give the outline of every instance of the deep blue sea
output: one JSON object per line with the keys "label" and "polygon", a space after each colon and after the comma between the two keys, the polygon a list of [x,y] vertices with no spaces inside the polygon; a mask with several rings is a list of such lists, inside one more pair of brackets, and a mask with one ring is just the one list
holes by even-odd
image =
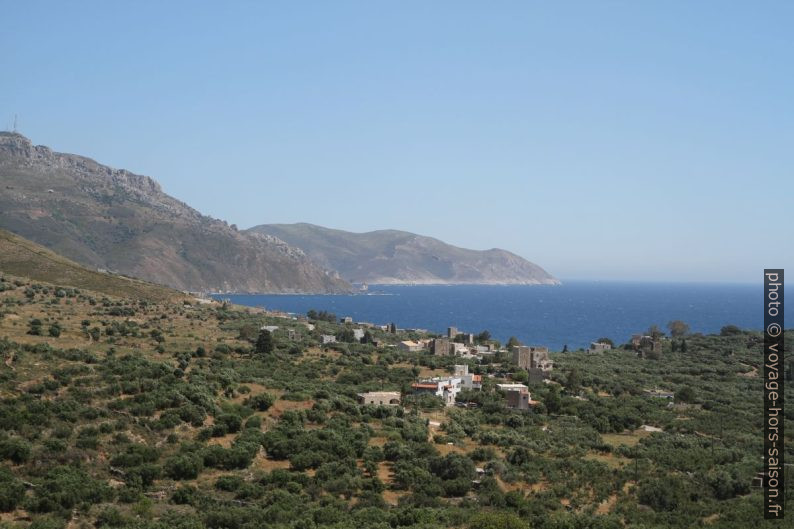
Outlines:
{"label": "deep blue sea", "polygon": [[371,286],[368,295],[224,295],[215,297],[229,299],[238,304],[303,314],[310,309],[331,311],[340,317],[351,316],[356,320],[382,324],[393,322],[401,328],[421,328],[444,333],[448,326],[455,326],[462,332],[479,332],[486,329],[496,338],[504,341],[514,335],[525,343],[544,345],[558,351],[566,344],[572,349],[584,347],[598,337],[609,337],[617,343],[625,343],[633,333],[642,331],[655,324],[664,329],[669,320],[679,319],[689,323],[692,332],[717,333],[723,325],[733,324],[745,329],[761,329],[763,322],[763,285],[740,284],[655,283],[570,281],[558,286]]}

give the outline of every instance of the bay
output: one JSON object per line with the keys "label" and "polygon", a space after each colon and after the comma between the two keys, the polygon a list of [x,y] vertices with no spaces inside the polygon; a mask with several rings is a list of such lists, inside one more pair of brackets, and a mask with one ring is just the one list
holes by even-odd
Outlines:
{"label": "bay", "polygon": [[450,325],[462,331],[477,333],[486,329],[496,338],[505,341],[512,335],[529,344],[545,345],[559,351],[566,345],[571,349],[585,347],[596,338],[609,337],[617,343],[625,343],[633,333],[642,332],[654,324],[663,329],[670,320],[679,319],[689,324],[692,332],[717,333],[721,327],[730,324],[749,329],[761,329],[763,322],[763,293],[761,284],[695,283],[660,283],[581,281],[567,281],[561,286],[497,286],[475,285],[437,286],[372,286],[367,294],[343,295],[219,295],[214,297],[243,305],[304,314],[310,309],[331,311],[340,317],[351,316],[354,320],[382,324],[393,322],[400,328],[420,328],[443,334]]}

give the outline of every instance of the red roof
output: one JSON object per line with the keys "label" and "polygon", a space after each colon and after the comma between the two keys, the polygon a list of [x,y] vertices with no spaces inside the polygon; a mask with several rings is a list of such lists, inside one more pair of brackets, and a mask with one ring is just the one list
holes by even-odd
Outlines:
{"label": "red roof", "polygon": [[437,389],[437,384],[430,384],[424,383],[426,384],[420,383],[416,383],[412,384],[412,387],[418,389]]}

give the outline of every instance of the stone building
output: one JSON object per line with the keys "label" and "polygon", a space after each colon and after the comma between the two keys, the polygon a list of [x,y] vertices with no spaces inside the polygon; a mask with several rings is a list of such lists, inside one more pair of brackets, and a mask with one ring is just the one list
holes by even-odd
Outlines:
{"label": "stone building", "polygon": [[609,343],[597,342],[591,342],[590,346],[587,352],[591,354],[597,354],[612,349],[612,347]]}
{"label": "stone building", "polygon": [[512,409],[525,410],[529,410],[533,406],[537,404],[537,402],[531,400],[531,396],[527,386],[520,384],[511,383],[513,384],[497,384],[497,389],[505,394],[505,406]]}
{"label": "stone building", "polygon": [[512,354],[512,361],[520,368],[528,371],[530,382],[538,382],[548,378],[549,374],[553,369],[553,363],[550,358],[548,348],[540,346],[514,346]]}
{"label": "stone building", "polygon": [[431,341],[430,349],[431,353],[438,356],[449,356],[452,352],[452,348],[450,344],[450,340],[447,338],[437,338]]}
{"label": "stone building", "polygon": [[632,338],[631,342],[634,349],[640,357],[644,357],[650,354],[656,355],[660,355],[662,351],[662,342],[660,337],[655,337],[647,335],[635,334]]}
{"label": "stone building", "polygon": [[410,352],[417,352],[423,350],[425,346],[424,342],[418,341],[409,340],[405,340],[398,343],[398,348],[403,351]]}
{"label": "stone building", "polygon": [[359,404],[368,405],[399,406],[401,399],[401,394],[398,392],[388,392],[383,391],[377,392],[358,393],[358,400]]}

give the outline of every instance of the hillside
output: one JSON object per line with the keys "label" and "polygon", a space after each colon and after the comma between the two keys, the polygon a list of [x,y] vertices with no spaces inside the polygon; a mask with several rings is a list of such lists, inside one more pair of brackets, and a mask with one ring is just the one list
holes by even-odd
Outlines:
{"label": "hillside", "polygon": [[304,223],[294,224],[273,224],[256,226],[248,231],[274,236],[300,249],[321,266],[338,271],[343,278],[351,282],[377,284],[557,284],[558,280],[537,265],[505,250],[495,249],[480,251],[465,249],[453,246],[436,239],[402,231],[392,230],[383,230],[364,233],[353,233]]}
{"label": "hillside", "polygon": [[[368,328],[376,343],[355,343],[351,325],[322,321],[305,322],[227,306],[159,302],[142,304],[131,298],[105,297],[89,290],[59,292],[57,284],[0,276],[3,304],[0,314],[0,527],[11,529],[299,529],[429,529],[692,528],[789,527],[760,517],[764,498],[753,479],[763,467],[759,455],[763,386],[763,336],[757,332],[734,332],[664,341],[660,359],[643,358],[624,347],[593,355],[578,351],[552,355],[555,365],[549,383],[529,382],[534,411],[510,409],[497,384],[527,379],[503,350],[479,360],[400,350],[397,342],[425,336]],[[440,397],[413,394],[412,385],[423,377],[448,376],[456,363],[482,374],[482,389],[458,392],[459,406],[444,407]],[[399,406],[359,405],[357,393],[386,390],[400,394]],[[674,400],[649,396],[644,390],[658,388],[674,393]],[[257,339],[262,325],[278,326],[266,341]],[[322,345],[322,335],[331,334],[346,342]],[[788,424],[786,446],[794,441]]]}
{"label": "hillside", "polygon": [[45,281],[59,286],[86,289],[110,296],[124,297],[154,301],[177,300],[188,297],[179,292],[162,286],[131,278],[90,270],[39,245],[15,235],[0,228],[0,272],[17,276],[23,276],[38,281]]}
{"label": "hillside", "polygon": [[271,292],[306,292],[323,293],[349,291],[349,284],[318,267],[300,251],[273,237],[240,232],[225,222],[205,216],[163,192],[157,182],[150,178],[105,166],[85,157],[54,152],[47,147],[35,146],[25,137],[14,133],[0,133],[0,226],[33,241],[88,267],[105,269],[184,290],[200,291]]}

